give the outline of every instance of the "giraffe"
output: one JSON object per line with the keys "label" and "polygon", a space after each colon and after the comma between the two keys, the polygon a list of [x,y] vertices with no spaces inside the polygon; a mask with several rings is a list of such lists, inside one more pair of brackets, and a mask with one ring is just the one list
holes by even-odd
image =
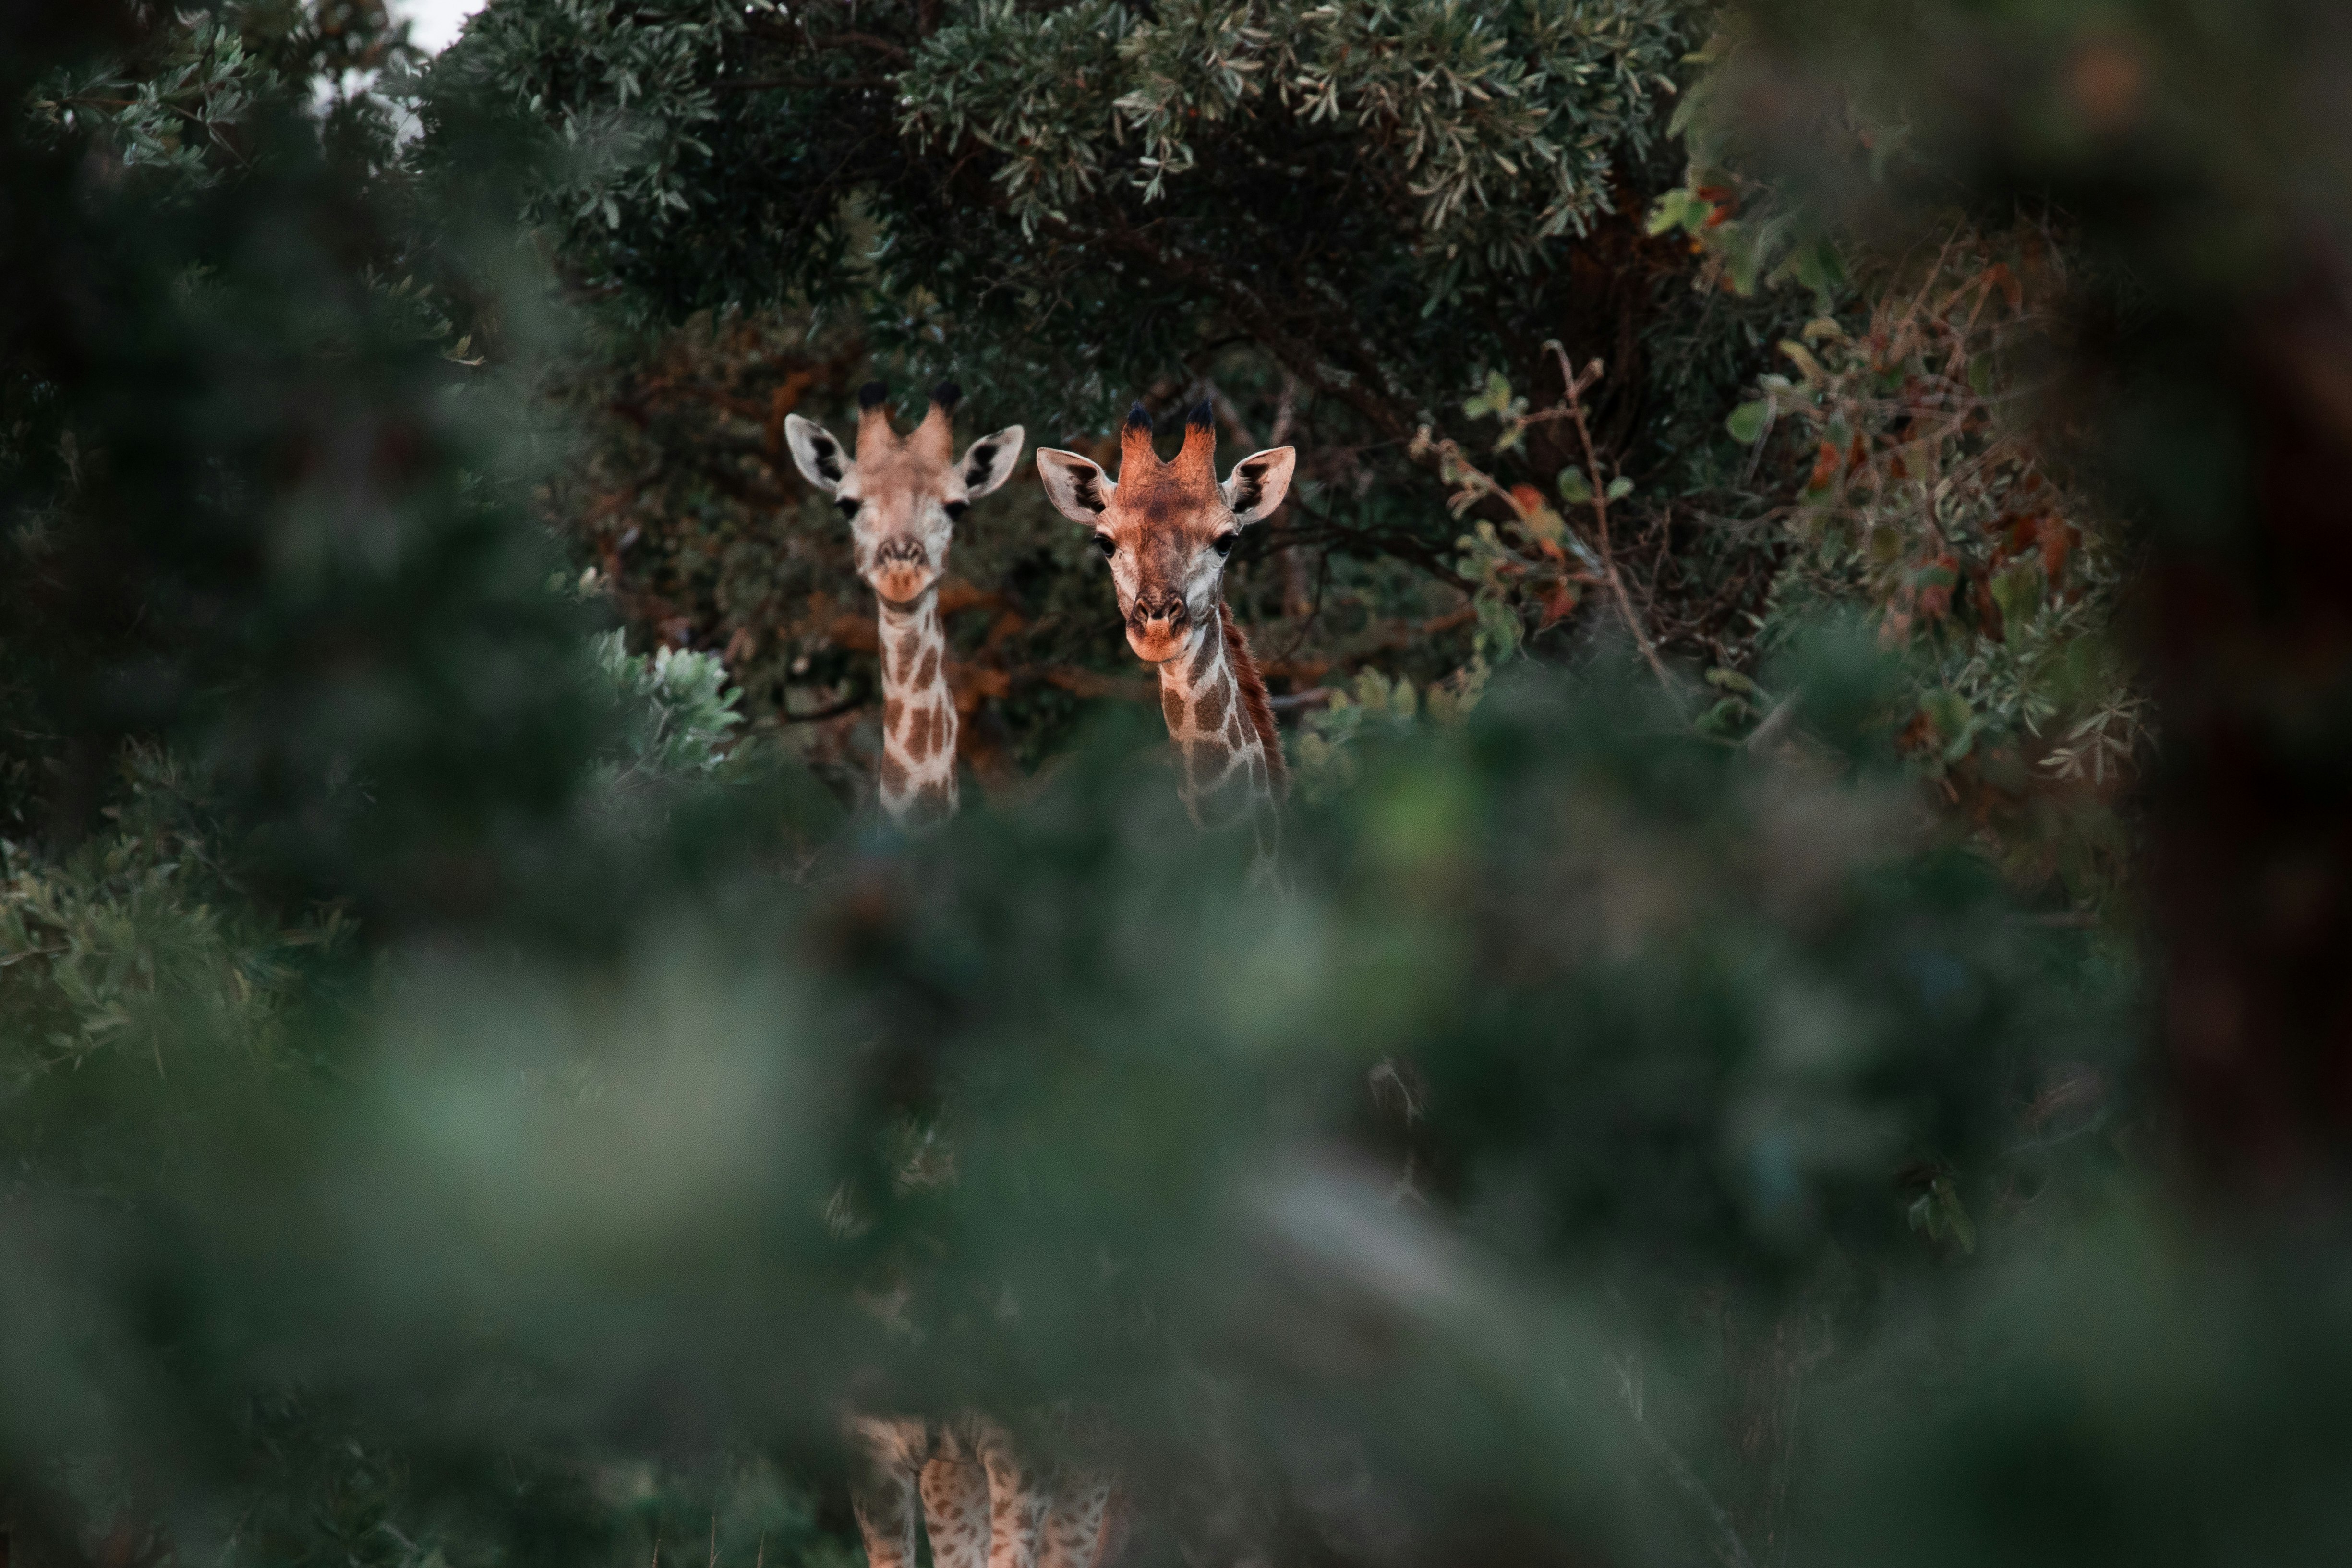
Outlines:
{"label": "giraffe", "polygon": [[1025,1472],[1007,1432],[984,1417],[970,1416],[935,1427],[919,1418],[851,1415],[845,1425],[867,1468],[853,1496],[853,1506],[871,1568],[917,1568],[917,1519],[929,1539],[934,1568],[1103,1568],[1116,1553],[1120,1524],[1116,1484],[1106,1471],[1072,1470],[1042,1486]]}
{"label": "giraffe", "polygon": [[[902,441],[892,428],[882,383],[860,388],[861,418],[853,458],[819,423],[789,415],[785,431],[796,467],[810,484],[833,496],[852,526],[856,567],[877,597],[884,692],[884,750],[877,795],[886,812],[904,827],[924,826],[953,814],[959,804],[954,765],[959,721],[945,676],[946,645],[936,601],[953,526],[972,501],[1002,486],[1012,474],[1026,438],[1023,426],[1013,426],[976,440],[961,459],[952,460],[951,416],[961,394],[951,382],[934,389],[928,416]],[[947,1423],[851,1412],[843,1424],[863,1466],[851,1500],[871,1568],[917,1568],[918,1528],[929,1537],[935,1568],[1099,1568],[1114,1533],[1114,1488],[1103,1474],[1077,1471],[1041,1485],[1026,1473],[1005,1430],[974,1415]]]}
{"label": "giraffe", "polygon": [[794,414],[785,418],[786,436],[796,467],[811,485],[832,496],[851,525],[856,569],[877,596],[884,700],[878,796],[884,811],[903,828],[926,826],[953,815],[960,805],[955,761],[959,721],[946,677],[946,640],[937,596],[954,524],[974,500],[1002,486],[1013,471],[1026,436],[1017,425],[977,439],[960,460],[953,458],[951,416],[961,392],[952,382],[935,388],[927,416],[902,440],[892,428],[884,384],[872,381],[859,391],[861,415],[853,458],[820,424]]}
{"label": "giraffe", "polygon": [[1222,486],[1214,477],[1215,437],[1212,405],[1204,401],[1190,414],[1181,447],[1172,462],[1158,458],[1150,416],[1138,401],[1124,426],[1119,479],[1115,483],[1097,464],[1074,452],[1041,448],[1035,458],[1048,494],[1064,515],[1088,528],[1109,566],[1130,649],[1159,670],[1162,711],[1181,764],[1180,794],[1195,825],[1214,829],[1247,819],[1257,844],[1253,876],[1270,875],[1278,825],[1276,805],[1287,786],[1287,770],[1265,689],[1246,640],[1223,597],[1222,571],[1243,528],[1271,514],[1286,494],[1295,466],[1295,449],[1284,446],[1243,458]]}

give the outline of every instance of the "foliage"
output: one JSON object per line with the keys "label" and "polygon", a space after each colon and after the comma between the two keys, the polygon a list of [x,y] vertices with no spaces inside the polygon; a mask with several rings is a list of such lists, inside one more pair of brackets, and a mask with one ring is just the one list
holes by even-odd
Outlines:
{"label": "foliage", "polygon": [[[1736,418],[1790,502],[1760,522],[1687,514],[1744,497],[1656,458],[1669,438],[1717,450],[1726,395],[1695,425],[1603,404],[1583,341],[1440,310],[1423,462],[1472,496],[1460,522],[1357,449],[1376,421],[1292,366],[1294,415],[1328,421],[1300,517],[1235,582],[1253,624],[1287,619],[1294,584],[1279,549],[1415,519],[1393,549],[1316,562],[1362,622],[1301,647],[1346,670],[1285,828],[1286,894],[1250,889],[1242,846],[1196,837],[1143,742],[1157,721],[1118,705],[1059,718],[1065,762],[908,843],[845,822],[761,744],[713,653],[761,671],[777,713],[851,699],[865,670],[830,646],[773,635],[831,592],[848,605],[837,529],[777,520],[799,503],[765,424],[804,405],[836,417],[857,353],[788,310],[722,312],[608,357],[551,364],[564,281],[534,271],[497,180],[504,150],[450,86],[431,147],[398,166],[354,158],[296,107],[257,90],[202,160],[123,178],[89,122],[0,121],[0,1528],[13,1563],[646,1563],[667,1549],[759,1567],[854,1562],[836,1505],[843,1405],[989,1411],[1051,1458],[1114,1462],[1130,1479],[1140,1564],[1286,1556],[1384,1567],[1471,1555],[1634,1563],[2194,1560],[2216,1550],[2334,1562],[2347,1522],[2340,1187],[2264,1163],[2284,1211],[2178,1159],[2175,1128],[2210,1113],[2146,1047],[2160,1026],[2245,1058],[2267,992],[2195,943],[2152,978],[2126,923],[2054,923],[1917,808],[1922,767],[1972,789],[2029,721],[2053,735],[2122,687],[2091,649],[2132,565],[2099,445],[2006,422],[2032,345],[2069,363],[2092,354],[2076,331],[2045,331],[2043,279],[1990,258],[1882,288],[1865,251],[1795,373]],[[700,223],[728,270],[919,212],[892,88],[840,85],[957,26],[1037,27],[1077,11],[646,11],[647,68],[672,61],[646,124],[590,113],[628,85],[636,41],[595,4],[499,5],[475,40],[539,19],[534,59],[589,28],[582,144],[715,183],[787,146],[845,174],[867,205],[624,211],[573,293],[628,268],[665,276]],[[2275,973],[2299,1003],[2324,996],[2331,840],[2308,835],[2312,799],[2340,810],[2336,687],[2282,683],[2249,728],[2286,727],[2249,793],[2306,836],[2275,845],[2179,837],[2193,813],[2158,795],[2174,845],[2255,853],[2224,910],[2301,966]],[[1507,658],[1544,650],[1544,590],[1582,570],[1611,625],[1686,658],[1715,637],[1625,561],[1714,551],[1779,584],[1763,645],[1712,661],[1715,689],[1759,700],[1693,727],[1685,675],[1611,658]],[[969,683],[1043,649],[1088,673],[1069,531],[974,509]],[[1234,112],[1154,153],[1174,213],[1280,92],[1237,69],[1251,16],[1158,13],[1169,79]],[[132,6],[0,25],[0,89],[27,102],[51,81],[178,70],[169,29],[197,26]],[[1283,417],[1282,355],[1170,368],[1160,400],[1213,384],[1230,424]],[[1405,130],[1334,118],[1297,136],[1310,195],[1357,163],[1391,175]],[[2305,540],[2240,476],[2208,520],[2224,565]],[[633,655],[541,527],[551,514],[643,633],[681,617],[701,646]],[[1785,311],[1714,284],[1678,304],[1729,342]],[[2208,723],[2164,723],[2189,776],[2232,778]],[[1429,258],[1393,235],[1364,255],[1425,302]],[[1507,317],[1516,273],[1465,270],[1460,298]],[[1106,276],[1043,227],[1025,250],[1068,280]],[[1342,14],[1416,18],[1465,49],[1467,11]],[[1511,353],[1564,344],[1556,395]],[[1928,739],[1910,721],[1965,697],[1970,719]],[[916,252],[843,270],[833,302]],[[1652,286],[1662,237],[1615,254]],[[837,85],[751,88],[751,64]],[[2143,374],[2225,402],[2236,382]],[[1318,334],[1363,324],[1311,296]],[[1591,245],[1624,240],[1622,216],[1592,218]],[[550,408],[581,416],[585,438],[551,429]]]}
{"label": "foliage", "polygon": [[[2151,700],[2116,635],[2128,543],[2085,492],[2082,429],[2053,426],[2049,383],[2080,327],[2068,312],[2096,272],[2074,224],[2014,212],[1980,224],[1939,212],[1945,229],[1907,254],[1854,218],[1919,167],[1900,106],[1863,78],[1804,132],[1751,110],[1772,69],[1751,17],[1738,16],[1696,58],[1706,68],[1677,114],[1692,156],[1685,184],[1658,200],[1651,230],[1688,234],[1712,278],[1738,292],[1802,284],[1820,313],[1777,346],[1786,367],[1760,377],[1760,396],[1730,410],[1726,432],[1749,449],[1750,470],[1770,464],[1790,500],[1771,516],[1790,539],[1757,625],[1762,643],[1835,605],[1868,617],[1914,670],[1905,747],[2023,887],[2058,886],[2077,905],[2108,905],[2126,869],[2127,829],[2116,806],[2148,758]],[[1707,675],[1723,691],[1701,724],[1732,733],[1762,719],[1773,696],[1729,662]]]}
{"label": "foliage", "polygon": [[[782,444],[784,415],[798,412],[851,428],[865,350],[844,332],[811,334],[806,318],[777,313],[700,316],[648,343],[622,339],[553,380],[553,401],[582,425],[581,462],[551,478],[545,506],[642,646],[697,647],[724,657],[753,731],[814,765],[845,799],[870,788],[879,742],[872,593],[852,570],[847,532],[832,504],[800,481]],[[1157,700],[1121,637],[1097,557],[1045,500],[1028,465],[957,526],[942,601],[952,650],[948,676],[964,710],[964,756],[985,788],[1013,785],[1073,741],[1091,704]],[[1228,597],[1252,629],[1268,678],[1295,690],[1373,663],[1418,679],[1445,675],[1467,651],[1461,594],[1398,562],[1311,556],[1303,548],[1255,549],[1245,542],[1227,575]],[[1265,445],[1271,429],[1249,430],[1226,404],[1227,457]]]}
{"label": "foliage", "polygon": [[731,731],[743,721],[736,709],[741,693],[727,689],[725,667],[715,656],[663,648],[651,655],[629,655],[624,633],[616,630],[596,640],[598,664],[633,711],[622,741],[625,760],[620,765],[622,775],[709,774],[723,763]]}
{"label": "foliage", "polygon": [[110,831],[56,864],[26,845],[0,838],[0,1037],[9,1044],[3,1094],[14,1097],[37,1079],[89,1071],[99,1058],[127,1059],[169,1078],[166,1049],[224,1049],[260,1064],[277,1064],[287,1055],[287,1015],[299,991],[300,954],[343,942],[350,929],[337,910],[278,929],[256,908],[208,836],[206,821],[187,796],[184,771],[158,752],[141,747],[129,754],[123,800],[109,809]]}
{"label": "foliage", "polygon": [[[1906,651],[1917,696],[1902,741],[1922,773],[1940,781],[1978,823],[1992,830],[2012,873],[2030,885],[2058,871],[2073,897],[2084,900],[2112,888],[2123,834],[2111,811],[2146,752],[2148,704],[2116,640],[2123,542],[2055,478],[2018,405],[2033,395],[2030,379],[2055,323],[2026,300],[2052,300],[2063,284],[2031,237],[2005,261],[1994,246],[1952,241],[1916,281],[1908,271],[1890,274],[1853,328],[1824,316],[1782,347],[1793,374],[1767,377],[1763,399],[1732,413],[1759,448],[1786,420],[1785,449],[1811,456],[1786,523],[1797,542],[1775,588],[1775,615],[1801,623],[1796,605],[1846,605],[1874,616],[1882,642]],[[1761,697],[1732,691],[1718,704],[1717,722],[1755,703]]]}
{"label": "foliage", "polygon": [[1099,440],[1138,394],[1169,414],[1216,395],[1248,429],[1280,428],[1306,451],[1298,495],[1265,548],[1289,552],[1311,582],[1325,557],[1404,563],[1453,584],[1450,537],[1404,454],[1416,427],[1449,411],[1476,365],[1535,378],[1554,336],[1618,366],[1597,431],[1603,447],[1640,472],[1668,464],[1705,468],[1680,435],[1756,368],[1773,333],[1700,331],[1703,316],[1780,310],[1691,294],[1683,248],[1645,239],[1632,216],[1664,170],[1664,128],[1697,12],[1663,0],[1475,7],[1436,0],[1372,5],[1019,6],[907,0],[787,15],[768,6],[566,5],[498,0],[435,67],[419,110],[435,126],[489,106],[521,118],[551,161],[528,210],[580,290],[669,327],[700,310],[820,311],[814,336],[855,321],[895,384],[959,380],[974,416],[1066,445]]}
{"label": "foliage", "polygon": [[[856,584],[830,517],[781,460],[777,408],[845,417],[848,390],[875,374],[901,389],[956,379],[976,424],[1024,423],[1037,443],[1095,448],[1134,395],[1171,416],[1207,396],[1236,447],[1294,443],[1303,454],[1290,502],[1236,553],[1233,595],[1278,696],[1312,703],[1318,683],[1368,668],[1424,683],[1507,647],[1483,563],[1463,568],[1435,471],[1465,382],[1481,373],[1542,386],[1557,339],[1614,367],[1592,395],[1594,458],[1644,486],[1620,515],[1627,592],[1668,654],[1740,663],[1770,570],[1747,535],[1706,525],[1690,505],[1741,512],[1750,500],[1723,493],[1739,457],[1713,433],[1722,405],[1799,321],[1782,302],[1694,290],[1685,247],[1643,236],[1636,216],[1668,168],[1664,132],[1699,12],[1671,3],[1126,7],[900,3],[807,10],[497,0],[434,68],[419,100],[428,165],[493,111],[522,124],[546,170],[522,205],[572,288],[632,323],[562,395],[585,418],[592,468],[552,496],[554,516],[613,592],[636,639],[720,651],[747,691],[747,711],[852,794],[870,773],[874,687]],[[1150,695],[1120,645],[1094,563],[1024,485],[994,502],[958,542],[950,623],[968,761],[984,782],[1004,783],[1068,744],[1088,701]],[[1587,458],[1543,426],[1496,470],[1505,491]],[[1588,630],[1572,593],[1555,593],[1527,626],[1553,656]],[[1507,524],[1507,506],[1489,500],[1468,526]]]}
{"label": "foliage", "polygon": [[322,81],[330,92],[321,133],[348,158],[388,162],[393,142],[388,102],[345,89],[353,76],[396,67],[415,58],[378,0],[340,0],[308,7],[279,0],[249,1],[194,10],[163,25],[133,25],[122,47],[52,72],[34,86],[26,102],[34,122],[53,146],[79,135],[131,176],[184,189],[217,184],[248,165],[266,143],[270,118],[309,99]]}

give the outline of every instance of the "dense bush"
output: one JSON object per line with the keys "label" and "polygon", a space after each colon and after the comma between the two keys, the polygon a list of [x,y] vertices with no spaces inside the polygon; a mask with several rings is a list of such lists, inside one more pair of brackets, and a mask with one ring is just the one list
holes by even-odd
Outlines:
{"label": "dense bush", "polygon": [[[841,1406],[1000,1413],[1036,1454],[1114,1461],[1139,1503],[1133,1560],[1685,1562],[2338,1560],[2346,1547],[2340,1074],[2340,664],[2300,497],[2344,440],[2273,313],[2288,249],[2200,297],[2244,331],[2214,332],[2163,258],[2119,282],[2111,257],[2136,216],[2075,201],[2061,281],[2011,256],[2024,166],[2064,185],[2074,143],[2005,142],[2009,100],[1937,62],[2127,46],[1931,9],[1821,37],[1768,8],[1705,65],[1711,168],[1675,187],[1654,86],[1696,19],[1638,6],[1210,12],[871,7],[847,14],[498,3],[429,83],[386,79],[430,124],[405,152],[381,96],[309,107],[316,71],[403,62],[371,5],[11,13],[1,46],[0,347],[0,1540],[36,1568],[327,1558],[382,1564],[851,1562],[834,1430]],[[1147,709],[1081,700],[1135,675],[1089,641],[1076,542],[1016,493],[970,520],[963,681],[1003,687],[1006,788],[911,843],[825,796],[782,719],[852,719],[865,681],[835,524],[805,516],[768,431],[936,326],[896,277],[971,179],[1000,193],[986,245],[1061,279],[1099,279],[1116,226],[1207,224],[1265,145],[1298,155],[1323,236],[1380,228],[1376,253],[1299,259],[1298,331],[1363,328],[1308,287],[1343,259],[1364,312],[1440,300],[1395,352],[1427,356],[1400,433],[1257,338],[1243,381],[1143,337],[1086,356],[1168,399],[1214,378],[1237,425],[1290,416],[1325,454],[1309,507],[1356,489],[1353,627],[1315,631],[1323,689],[1275,892],[1183,822]],[[2140,697],[2122,641],[2145,550],[2163,595],[2193,561],[2214,606],[2138,639],[2167,750],[2124,746],[2167,859],[2093,866],[2100,921],[2052,907],[2030,816],[2066,798],[2067,746]],[[1457,173],[1552,137],[1551,175],[1412,191],[1396,60],[1482,76]],[[1841,72],[1889,29],[1934,26],[1946,50],[1865,56],[1859,80],[1908,89],[1916,160],[1854,182]],[[943,292],[950,357],[1053,366],[1093,300],[1027,342]],[[1107,115],[1020,182],[1016,90]],[[2125,482],[2155,420],[2204,485],[2155,502]],[[1209,280],[1156,274],[1171,343],[1234,310]],[[1593,268],[1633,338],[1609,351],[1559,315]],[[1236,584],[1255,621],[1290,613],[1285,561]],[[514,139],[521,81],[580,159]],[[2211,168],[2164,141],[2139,155],[2212,201]],[[691,245],[723,310],[674,321]],[[1021,216],[1086,171],[1096,211]],[[1996,77],[2028,109],[2082,72]],[[946,47],[965,28],[1029,39],[1005,57]],[[1992,237],[1906,262],[1906,235]],[[2294,320],[2336,331],[2343,301],[2319,289]],[[2149,70],[2179,23],[2124,34]],[[1592,147],[1626,159],[1604,201]]]}
{"label": "dense bush", "polygon": [[[1472,658],[1470,589],[1419,429],[1457,427],[1462,396],[1495,371],[1544,393],[1554,337],[1613,366],[1596,395],[1601,447],[1647,487],[1626,518],[1629,570],[1675,653],[1742,662],[1770,550],[1708,519],[1753,510],[1724,489],[1739,466],[1719,410],[1803,318],[1792,302],[1694,291],[1695,258],[1640,219],[1676,171],[1665,129],[1701,14],[1682,5],[1065,6],[586,6],[499,0],[432,71],[425,119],[505,112],[555,161],[528,210],[580,295],[660,336],[622,335],[602,374],[574,385],[612,461],[554,506],[636,613],[635,636],[730,652],[760,721],[870,705],[871,683],[838,531],[779,459],[778,407],[837,418],[869,373],[908,389],[955,377],[978,425],[1024,422],[1040,444],[1095,447],[1138,395],[1170,416],[1210,396],[1228,444],[1299,446],[1302,476],[1283,512],[1241,544],[1232,578],[1238,614],[1273,654],[1272,689],[1306,700],[1331,675],[1441,679]],[[976,595],[954,626],[970,760],[985,777],[1066,745],[1085,697],[1139,692],[1090,560],[1025,484],[972,520],[956,569]],[[1544,484],[1570,454],[1543,427],[1507,476]],[[856,720],[810,748],[858,772]],[[1528,626],[1558,654],[1584,626]]]}

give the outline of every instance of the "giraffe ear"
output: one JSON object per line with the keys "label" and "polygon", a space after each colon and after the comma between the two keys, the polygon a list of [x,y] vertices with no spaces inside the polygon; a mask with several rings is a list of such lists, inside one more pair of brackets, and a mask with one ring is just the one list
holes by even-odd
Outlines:
{"label": "giraffe ear", "polygon": [[1296,456],[1294,447],[1286,447],[1255,453],[1237,462],[1222,489],[1237,524],[1245,525],[1267,517],[1279,507],[1286,497],[1295,468]]}
{"label": "giraffe ear", "polygon": [[1093,527],[1108,504],[1118,487],[1097,464],[1078,454],[1056,449],[1040,449],[1036,454],[1036,462],[1046,493],[1059,510],[1073,521]]}
{"label": "giraffe ear", "polygon": [[978,439],[968,450],[959,466],[967,500],[979,499],[1003,485],[1013,472],[1025,440],[1024,427],[1015,425]]}
{"label": "giraffe ear", "polygon": [[835,492],[854,465],[840,445],[822,425],[794,414],[785,416],[785,436],[797,469],[810,484],[829,495]]}

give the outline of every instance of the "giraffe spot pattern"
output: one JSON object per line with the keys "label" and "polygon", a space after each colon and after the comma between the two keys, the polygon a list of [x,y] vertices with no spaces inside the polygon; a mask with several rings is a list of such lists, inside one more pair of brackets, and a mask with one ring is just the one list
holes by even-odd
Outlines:
{"label": "giraffe spot pattern", "polygon": [[1199,697],[1195,710],[1195,722],[1202,731],[1213,731],[1223,726],[1229,716],[1232,690],[1228,685],[1221,683],[1212,686]]}
{"label": "giraffe spot pattern", "polygon": [[1202,686],[1209,672],[1213,667],[1223,645],[1223,639],[1213,628],[1203,632],[1188,670],[1188,681],[1196,690]]}
{"label": "giraffe spot pattern", "polygon": [[883,725],[886,735],[897,735],[902,710],[902,703],[896,695],[886,697],[884,707]]}
{"label": "giraffe spot pattern", "polygon": [[881,765],[881,788],[886,799],[896,799],[903,796],[907,790],[909,779],[908,767],[890,751],[886,748]]}
{"label": "giraffe spot pattern", "polygon": [[986,1568],[989,1542],[989,1488],[982,1465],[943,1455],[924,1465],[919,1482],[933,1552],[934,1568]]}
{"label": "giraffe spot pattern", "polygon": [[922,661],[914,677],[913,684],[919,687],[929,687],[937,678],[939,672],[940,658],[939,648],[934,647],[924,651]]}
{"label": "giraffe spot pattern", "polygon": [[1181,731],[1186,725],[1186,706],[1183,695],[1175,687],[1163,687],[1161,696],[1163,716],[1171,734]]}
{"label": "giraffe spot pattern", "polygon": [[930,708],[917,709],[912,717],[905,744],[909,762],[919,764],[927,760],[931,749],[931,731],[935,715]]}

